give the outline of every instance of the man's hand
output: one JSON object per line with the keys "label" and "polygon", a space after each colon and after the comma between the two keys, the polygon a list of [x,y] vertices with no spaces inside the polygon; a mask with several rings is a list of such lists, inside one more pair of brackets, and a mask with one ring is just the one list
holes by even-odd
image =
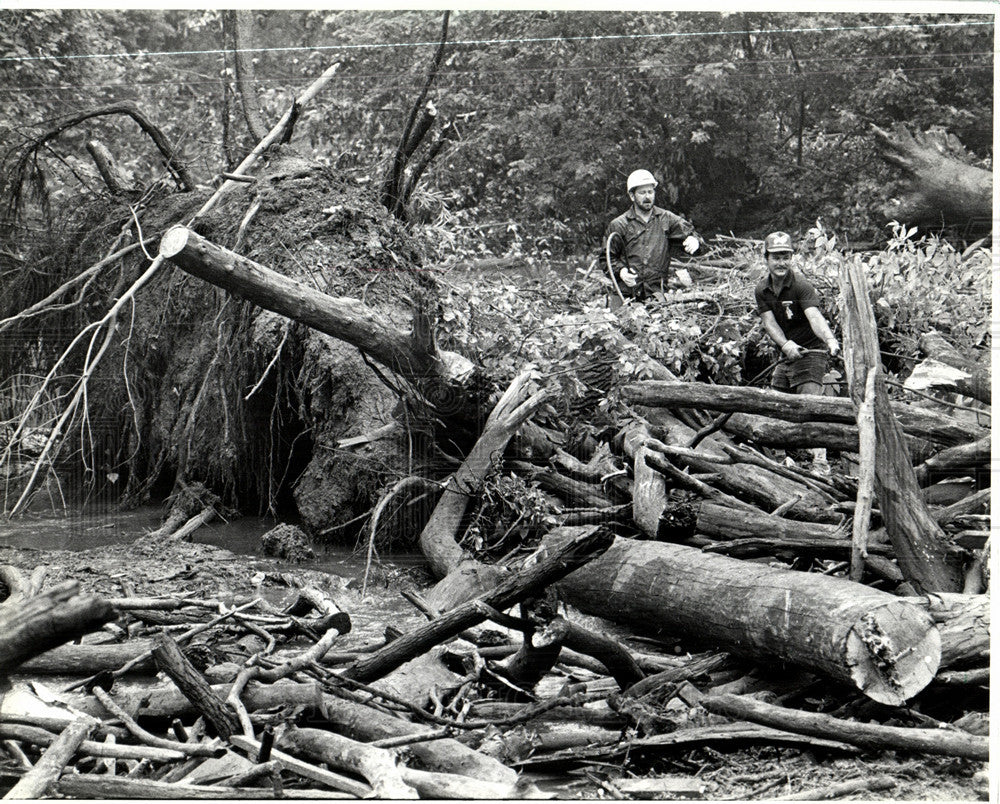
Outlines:
{"label": "man's hand", "polygon": [[793,340],[789,339],[782,345],[781,350],[785,357],[790,360],[794,360],[799,358],[804,354],[804,350]]}
{"label": "man's hand", "polygon": [[684,240],[682,245],[685,251],[689,254],[694,254],[699,248],[700,244],[698,238],[692,235],[688,235]]}
{"label": "man's hand", "polygon": [[638,274],[634,271],[627,267],[620,270],[619,275],[624,285],[630,288],[636,287],[638,280]]}
{"label": "man's hand", "polygon": [[840,345],[836,339],[831,338],[831,339],[827,341],[827,345],[829,352],[832,357],[836,357],[840,352]]}
{"label": "man's hand", "polygon": [[675,273],[677,279],[681,286],[685,288],[689,288],[693,286],[693,281],[690,274],[686,269],[680,268]]}

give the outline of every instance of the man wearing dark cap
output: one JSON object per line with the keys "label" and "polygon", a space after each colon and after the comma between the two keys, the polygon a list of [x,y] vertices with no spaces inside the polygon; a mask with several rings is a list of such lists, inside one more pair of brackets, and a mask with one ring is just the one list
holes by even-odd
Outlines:
{"label": "man wearing dark cap", "polygon": [[[814,286],[792,268],[793,247],[791,238],[786,232],[773,232],[765,238],[764,255],[769,274],[755,287],[756,304],[765,330],[780,350],[784,358],[776,367],[771,382],[772,388],[792,393],[822,395],[829,356],[836,356],[841,349],[820,308],[820,298]],[[814,467],[827,474],[825,450],[813,450]]]}

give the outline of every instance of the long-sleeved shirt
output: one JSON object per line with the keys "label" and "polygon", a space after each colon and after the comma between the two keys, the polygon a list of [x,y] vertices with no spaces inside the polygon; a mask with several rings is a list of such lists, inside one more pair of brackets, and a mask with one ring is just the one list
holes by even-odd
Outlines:
{"label": "long-sleeved shirt", "polygon": [[[638,217],[633,206],[610,222],[605,237],[605,245],[611,237],[610,252],[611,264],[623,295],[641,298],[664,287],[669,274],[670,259],[670,240],[682,240],[690,235],[697,235],[692,224],[683,218],[667,210],[654,206],[649,220],[645,223]],[[639,275],[637,286],[631,289],[625,287],[620,280],[620,272],[626,266]]]}

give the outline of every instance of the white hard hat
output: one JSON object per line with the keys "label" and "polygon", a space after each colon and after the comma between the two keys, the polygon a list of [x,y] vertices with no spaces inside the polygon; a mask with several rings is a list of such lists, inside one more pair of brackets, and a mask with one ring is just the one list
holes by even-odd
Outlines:
{"label": "white hard hat", "polygon": [[651,173],[651,172],[641,169],[632,172],[628,177],[627,182],[627,193],[638,187],[651,184],[655,188],[658,183]]}

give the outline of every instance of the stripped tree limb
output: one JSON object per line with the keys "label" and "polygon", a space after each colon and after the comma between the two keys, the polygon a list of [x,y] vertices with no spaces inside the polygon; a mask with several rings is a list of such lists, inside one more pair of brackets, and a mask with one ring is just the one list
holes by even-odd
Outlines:
{"label": "stripped tree limb", "polygon": [[52,742],[34,767],[24,775],[4,797],[5,800],[37,799],[46,796],[50,787],[59,777],[67,763],[97,724],[95,720],[88,716],[81,716],[72,721]]}
{"label": "stripped tree limb", "polygon": [[956,730],[893,727],[845,720],[819,713],[805,712],[769,704],[744,696],[723,694],[704,697],[700,702],[703,707],[712,712],[788,731],[836,740],[869,749],[884,750],[905,750],[937,755],[962,757],[982,761],[989,760],[989,739]]}

